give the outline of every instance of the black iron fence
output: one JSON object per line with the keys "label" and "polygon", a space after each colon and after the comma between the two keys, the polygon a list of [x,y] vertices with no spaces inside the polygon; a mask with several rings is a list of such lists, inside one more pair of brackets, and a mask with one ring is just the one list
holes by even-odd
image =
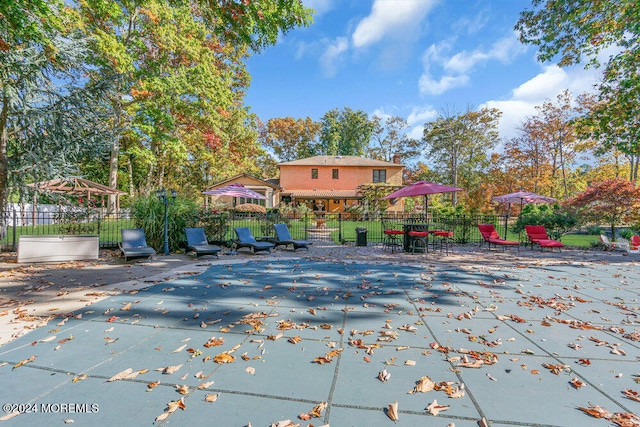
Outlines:
{"label": "black iron fence", "polygon": [[[342,213],[310,213],[302,215],[281,215],[277,213],[257,214],[235,214],[210,215],[202,219],[209,240],[221,244],[228,245],[235,239],[234,228],[241,227],[248,227],[257,239],[269,239],[274,237],[273,223],[286,223],[294,239],[325,240],[341,243],[356,242],[358,236],[362,239],[364,233],[368,244],[381,244],[384,236],[383,230],[390,228],[401,230],[408,224],[428,224],[430,229],[440,229],[454,232],[454,240],[459,243],[474,243],[483,241],[476,224],[487,223],[494,224],[500,235],[506,237],[510,222],[508,217],[492,215],[429,216],[410,214],[364,214]],[[22,210],[13,210],[5,212],[0,219],[0,249],[4,251],[16,251],[20,235],[99,235],[100,248],[116,248],[121,239],[121,228],[137,228],[135,219],[126,210],[112,215],[103,215],[98,211],[64,209],[44,211]]]}

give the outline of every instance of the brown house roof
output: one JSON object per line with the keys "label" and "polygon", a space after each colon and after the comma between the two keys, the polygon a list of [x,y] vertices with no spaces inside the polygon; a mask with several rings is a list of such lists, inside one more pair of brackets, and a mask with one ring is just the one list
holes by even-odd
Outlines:
{"label": "brown house roof", "polygon": [[404,165],[396,163],[370,159],[357,156],[316,156],[277,164],[280,166],[349,166],[372,167],[404,167]]}
{"label": "brown house roof", "polygon": [[271,187],[276,190],[280,190],[281,188],[276,181],[271,179],[267,180],[263,180],[255,177],[249,174],[244,173],[229,178],[225,180],[217,182],[206,189],[209,190],[224,186],[240,178],[246,177],[254,181],[258,185],[262,185],[266,186]]}

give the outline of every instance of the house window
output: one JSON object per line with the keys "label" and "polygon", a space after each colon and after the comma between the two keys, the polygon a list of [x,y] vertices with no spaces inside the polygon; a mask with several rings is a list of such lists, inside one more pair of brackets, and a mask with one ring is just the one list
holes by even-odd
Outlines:
{"label": "house window", "polygon": [[374,168],[373,173],[373,183],[385,183],[386,181],[386,170],[382,169],[383,170],[375,170]]}
{"label": "house window", "polygon": [[332,172],[332,179],[338,179],[339,173],[338,174],[338,169],[333,169]]}
{"label": "house window", "polygon": [[314,168],[312,169],[311,170],[311,178],[314,179],[318,179],[318,169]]}

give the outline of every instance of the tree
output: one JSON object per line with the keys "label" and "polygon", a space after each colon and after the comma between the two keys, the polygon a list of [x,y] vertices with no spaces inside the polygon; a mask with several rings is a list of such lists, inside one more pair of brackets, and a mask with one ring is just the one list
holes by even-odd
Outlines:
{"label": "tree", "polygon": [[100,152],[109,140],[104,125],[106,107],[102,101],[109,87],[104,81],[99,84],[87,84],[83,79],[87,72],[85,61],[87,50],[87,40],[78,35],[63,8],[62,2],[2,2],[0,14],[8,18],[9,26],[2,21],[0,32],[0,207],[4,210],[9,185],[22,194],[25,183],[36,180],[54,178],[78,171],[77,163],[82,157],[94,156]]}
{"label": "tree", "polygon": [[374,115],[371,120],[373,124],[372,139],[372,145],[368,149],[368,157],[375,159],[389,162],[393,161],[395,155],[399,155],[402,160],[409,159],[416,157],[419,153],[418,145],[419,141],[408,137],[405,132],[409,127],[406,119],[397,116],[384,119]]}
{"label": "tree", "polygon": [[343,111],[334,109],[324,114],[321,120],[321,128],[319,154],[328,155],[363,156],[366,152],[373,130],[373,123],[369,120],[367,115],[364,111],[360,110],[355,111],[346,106]]}
{"label": "tree", "polygon": [[637,125],[640,114],[640,106],[637,101],[640,97],[640,68],[637,63],[640,56],[640,27],[637,20],[640,15],[640,3],[635,0],[532,0],[532,9],[523,11],[515,28],[520,34],[520,41],[538,46],[538,58],[542,61],[550,61],[559,58],[560,67],[578,64],[585,58],[589,59],[587,66],[599,65],[598,55],[606,49],[615,48],[613,53],[607,56],[602,83],[599,88],[599,99],[602,103],[593,120],[593,125],[600,128],[600,134],[605,135],[613,129],[618,137],[623,130],[622,140],[631,147],[630,152],[637,156],[640,132]]}
{"label": "tree", "polygon": [[313,156],[315,152],[317,143],[317,139],[320,132],[320,123],[314,121],[308,117],[304,119],[295,119],[291,117],[274,118],[267,121],[267,123],[260,128],[260,141],[263,146],[272,149],[279,162],[286,162]]}
{"label": "tree", "polygon": [[[468,188],[477,187],[480,181],[480,173],[488,164],[488,152],[496,146],[499,140],[497,127],[501,112],[496,109],[484,108],[478,111],[467,110],[465,113],[457,115],[446,111],[440,113],[438,119],[425,124],[423,137],[424,151],[426,155],[432,162],[434,169],[453,186],[458,186],[462,185]],[[452,192],[452,203],[455,207],[457,201],[456,194]]]}
{"label": "tree", "polygon": [[565,202],[566,206],[575,210],[579,216],[586,221],[590,221],[598,223],[603,222],[610,224],[612,238],[615,238],[615,226],[624,223],[637,223],[640,219],[640,188],[630,181],[618,179],[610,179],[593,184],[580,194],[574,198],[570,199]]}
{"label": "tree", "polygon": [[225,0],[219,2],[178,0],[150,0],[143,2],[135,0],[85,0],[76,4],[79,17],[87,33],[95,36],[92,79],[98,80],[108,76],[118,82],[117,90],[111,98],[113,138],[109,158],[109,186],[117,188],[118,167],[123,141],[135,144],[125,148],[131,155],[136,148],[150,150],[158,162],[159,170],[149,170],[148,177],[155,176],[157,184],[162,185],[165,171],[176,170],[175,160],[188,157],[180,141],[185,133],[200,132],[203,142],[210,141],[220,145],[219,159],[231,159],[224,149],[235,142],[232,135],[225,135],[226,121],[232,118],[241,123],[250,122],[248,110],[241,107],[245,89],[249,81],[244,66],[244,60],[250,48],[257,52],[276,41],[279,34],[286,33],[296,26],[307,25],[311,22],[311,10],[304,7],[300,1],[260,0],[245,1]]}

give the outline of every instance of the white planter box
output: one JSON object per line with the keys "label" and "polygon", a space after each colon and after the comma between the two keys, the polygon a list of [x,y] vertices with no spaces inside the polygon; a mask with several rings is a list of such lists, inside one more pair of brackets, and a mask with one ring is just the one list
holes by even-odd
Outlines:
{"label": "white planter box", "polygon": [[18,255],[17,263],[43,262],[60,262],[65,261],[98,259],[99,251],[99,236],[95,235],[24,235],[19,237],[17,253]]}

